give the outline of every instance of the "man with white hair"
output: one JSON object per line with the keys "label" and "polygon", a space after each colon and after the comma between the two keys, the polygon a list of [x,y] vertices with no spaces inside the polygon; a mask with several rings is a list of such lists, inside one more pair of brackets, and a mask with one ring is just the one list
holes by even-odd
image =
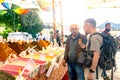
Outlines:
{"label": "man with white hair", "polygon": [[85,47],[82,45],[86,44],[87,41],[86,36],[83,35],[79,33],[79,28],[77,24],[74,24],[70,25],[70,30],[71,34],[67,37],[65,50],[64,57],[63,65],[66,66],[66,62],[68,66],[69,78],[69,80],[85,80],[84,75],[84,69],[83,65],[81,65],[77,62],[78,56],[78,54],[82,52],[83,51]]}

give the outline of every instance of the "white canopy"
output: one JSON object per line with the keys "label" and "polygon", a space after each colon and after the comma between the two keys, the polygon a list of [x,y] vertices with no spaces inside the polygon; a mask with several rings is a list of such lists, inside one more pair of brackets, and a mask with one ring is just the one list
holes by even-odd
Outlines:
{"label": "white canopy", "polygon": [[[36,1],[37,0],[5,0],[4,2],[9,4],[10,7],[12,5],[10,4],[15,4],[21,7],[22,8],[38,8],[39,10],[39,6]],[[0,3],[0,10],[3,9],[5,9]]]}

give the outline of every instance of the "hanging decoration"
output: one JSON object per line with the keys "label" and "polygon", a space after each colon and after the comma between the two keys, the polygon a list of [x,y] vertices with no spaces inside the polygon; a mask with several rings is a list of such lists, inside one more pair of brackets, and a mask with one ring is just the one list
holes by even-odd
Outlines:
{"label": "hanging decoration", "polygon": [[51,11],[52,9],[52,0],[40,0],[39,4],[41,9],[45,11]]}
{"label": "hanging decoration", "polygon": [[19,9],[14,9],[13,11],[19,14],[26,14],[30,11],[28,9],[18,8]]}
{"label": "hanging decoration", "polygon": [[9,10],[11,9],[12,3],[4,2],[1,3],[3,6],[4,7]]}
{"label": "hanging decoration", "polygon": [[4,5],[2,6],[9,10],[11,10],[17,13],[18,14],[26,14],[30,11],[28,9],[24,9],[19,6],[16,5],[11,3],[5,2],[4,2],[0,4]]}
{"label": "hanging decoration", "polygon": [[0,0],[0,3],[4,2],[6,0]]}

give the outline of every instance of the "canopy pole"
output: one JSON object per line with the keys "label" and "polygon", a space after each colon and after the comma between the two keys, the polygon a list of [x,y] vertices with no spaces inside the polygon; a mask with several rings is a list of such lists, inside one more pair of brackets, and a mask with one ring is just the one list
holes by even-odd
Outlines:
{"label": "canopy pole", "polygon": [[60,20],[61,24],[61,31],[62,41],[62,45],[64,42],[64,38],[63,29],[63,25],[62,12],[62,4],[61,0],[59,0],[60,9],[60,13],[61,21]]}
{"label": "canopy pole", "polygon": [[53,17],[53,27],[54,37],[55,39],[56,31],[56,25],[55,12],[55,3],[54,5],[55,1],[56,0],[52,0],[52,5]]}

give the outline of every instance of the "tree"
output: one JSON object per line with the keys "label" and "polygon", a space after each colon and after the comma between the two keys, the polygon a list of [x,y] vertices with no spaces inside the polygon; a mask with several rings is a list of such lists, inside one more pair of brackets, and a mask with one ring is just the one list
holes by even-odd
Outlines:
{"label": "tree", "polygon": [[1,36],[2,34],[3,38],[7,39],[8,33],[12,32],[13,30],[10,28],[5,28],[5,30],[1,33],[0,34]]}
{"label": "tree", "polygon": [[[0,24],[5,24],[6,29],[5,30],[2,34],[4,35],[4,32],[6,36],[5,37],[9,34],[7,34],[6,33],[6,31],[8,28],[11,29],[9,32],[12,30],[12,31],[16,31],[17,30],[18,31],[27,32],[31,34],[32,34],[33,38],[37,37],[36,36],[36,33],[40,32],[43,28],[43,24],[41,20],[40,19],[39,15],[38,15],[36,10],[31,10],[26,14],[18,14],[12,10],[4,10],[7,12],[3,14],[0,14]],[[8,30],[7,32],[8,33]]]}
{"label": "tree", "polygon": [[2,34],[3,38],[6,38],[7,40],[8,33],[18,30],[21,28],[20,18],[19,14],[16,13],[11,10],[0,10],[0,25],[4,27],[5,27],[3,32],[0,33],[1,36]]}
{"label": "tree", "polygon": [[3,14],[3,21],[6,27],[8,27],[12,29],[13,31],[20,30],[21,26],[20,19],[20,15],[11,10],[7,10],[7,13]]}
{"label": "tree", "polygon": [[33,38],[35,38],[37,33],[41,31],[43,29],[43,25],[42,21],[41,21],[39,16],[36,10],[32,10],[27,14],[21,15],[21,19],[22,31],[25,31],[31,34],[32,34]]}

